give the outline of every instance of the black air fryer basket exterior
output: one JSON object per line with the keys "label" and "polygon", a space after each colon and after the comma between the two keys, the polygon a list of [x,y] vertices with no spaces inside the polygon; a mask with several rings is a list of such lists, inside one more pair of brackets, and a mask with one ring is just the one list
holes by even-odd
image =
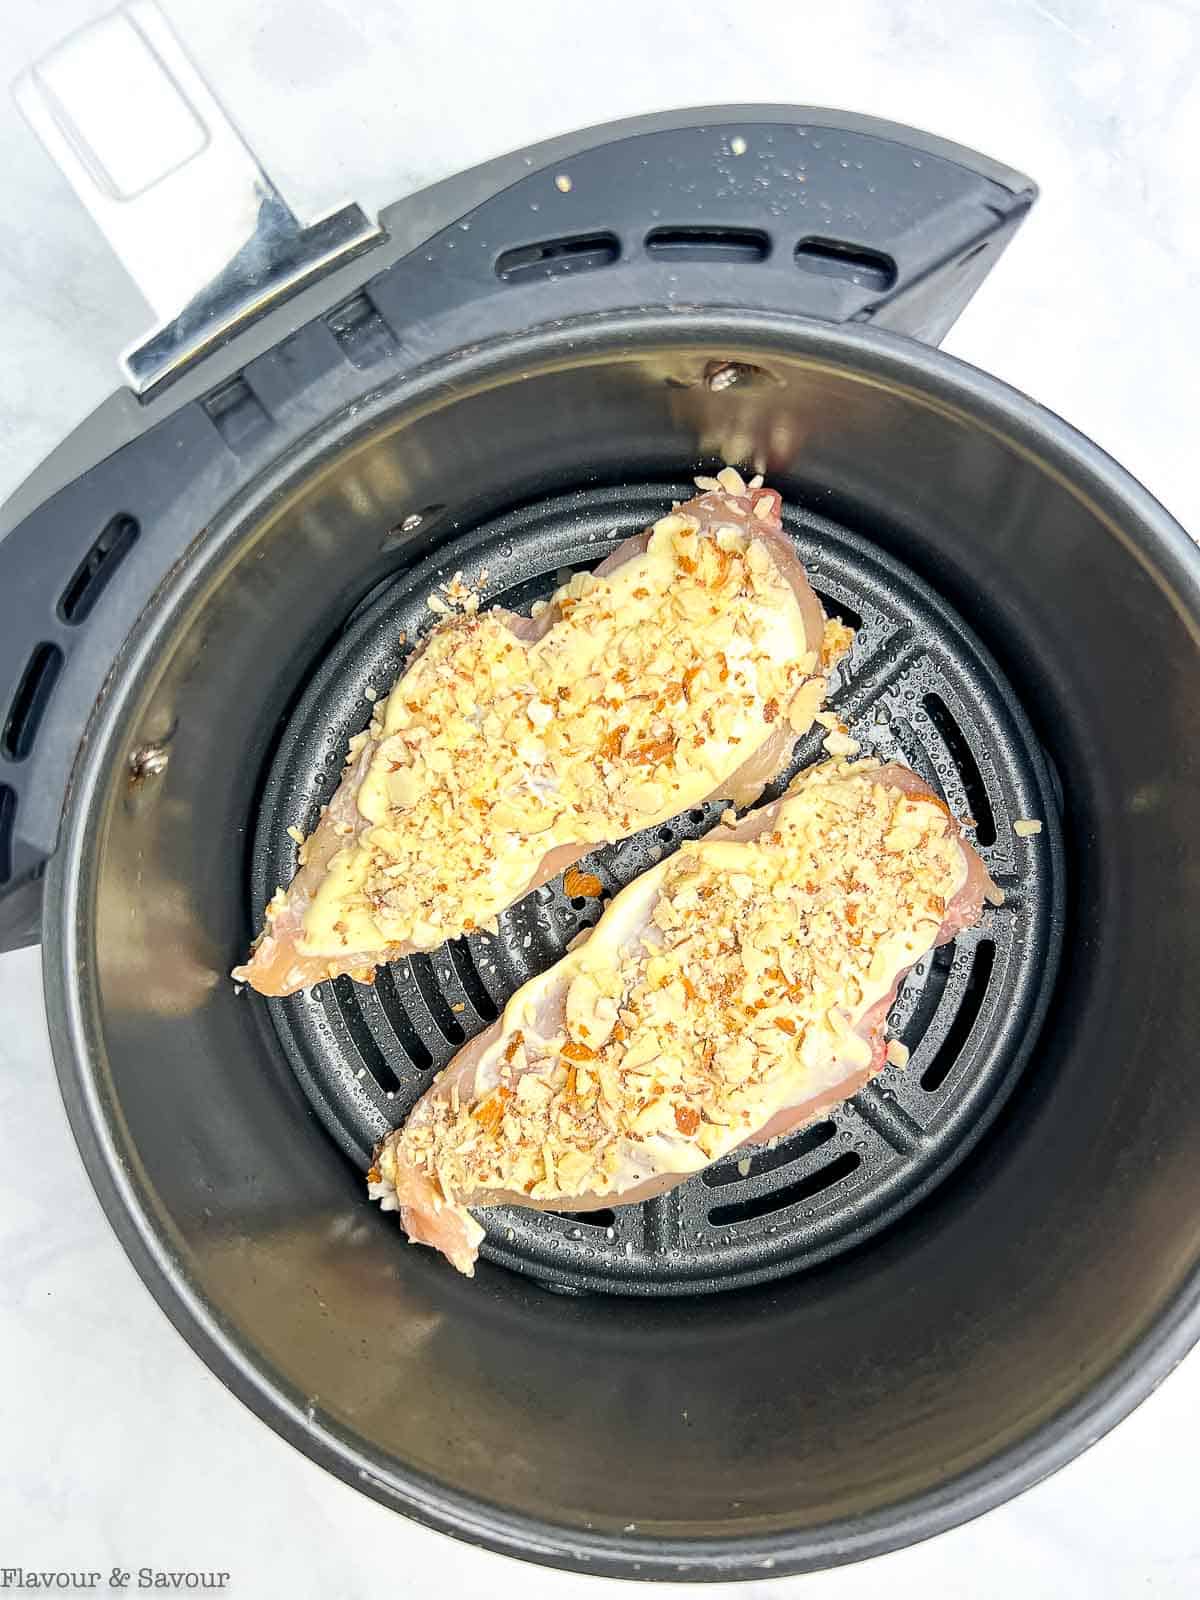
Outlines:
{"label": "black air fryer basket exterior", "polygon": [[[610,217],[580,213],[566,278],[534,237],[493,238],[486,295],[455,259],[480,219],[444,214],[434,274],[406,260],[255,331],[210,382],[194,375],[133,420],[124,405],[105,418],[109,452],[78,440],[24,500],[25,530],[125,509],[140,533],[78,634],[57,601],[85,550],[7,568],[33,618],[49,595],[45,640],[28,621],[11,656],[21,670],[39,642],[64,651],[32,752],[0,772],[16,801],[11,906],[43,901],[48,1000],[62,1089],[85,1162],[123,1242],[172,1319],[225,1382],[286,1437],[362,1491],[463,1538],[538,1561],[624,1576],[722,1578],[805,1570],[886,1550],[970,1517],[1057,1467],[1114,1423],[1185,1353],[1197,1331],[1200,1087],[1190,1058],[1200,1013],[1194,795],[1200,770],[1200,563],[1187,537],[1129,476],[1054,416],[895,330],[938,337],[1007,235],[1032,196],[1018,176],[896,129],[780,110],[666,118],[646,191],[622,139],[563,146],[510,175],[550,185],[565,161],[581,197],[608,172]],[[693,1299],[559,1294],[487,1262],[467,1284],[364,1201],[360,1177],[312,1113],[265,1007],[222,978],[250,935],[250,867],[264,779],[311,681],[364,597],[457,534],[556,496],[622,494],[725,459],[760,460],[799,518],[842,528],[960,617],[1012,695],[1050,794],[1061,786],[1061,973],[1010,1043],[1015,1070],[988,1128],[952,1171],[868,1242],[764,1286]],[[828,178],[882,155],[923,174],[898,237],[841,197],[839,247],[793,261],[797,227],[710,191],[726,257],[696,256],[691,213],[649,217],[689,158],[726,173],[732,134],[831,143]],[[968,175],[946,211],[952,167]]]}

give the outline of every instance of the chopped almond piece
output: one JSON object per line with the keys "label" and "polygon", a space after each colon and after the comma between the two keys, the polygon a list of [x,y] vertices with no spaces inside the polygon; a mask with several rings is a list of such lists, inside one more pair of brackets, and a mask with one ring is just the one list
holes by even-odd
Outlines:
{"label": "chopped almond piece", "polygon": [[564,876],[564,892],[568,898],[600,898],[603,894],[603,885],[600,879],[593,874],[581,872],[572,866]]}
{"label": "chopped almond piece", "polygon": [[585,1044],[574,1041],[569,1041],[562,1046],[560,1053],[565,1060],[576,1062],[584,1062],[596,1060],[598,1052]]}

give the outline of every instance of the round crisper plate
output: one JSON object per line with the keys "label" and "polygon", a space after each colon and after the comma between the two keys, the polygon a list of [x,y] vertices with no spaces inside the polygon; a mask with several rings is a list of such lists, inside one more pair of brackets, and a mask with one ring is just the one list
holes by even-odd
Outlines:
{"label": "round crisper plate", "polygon": [[[783,518],[826,609],[858,629],[853,651],[833,679],[831,703],[866,753],[905,762],[933,784],[957,815],[974,819],[976,843],[1007,900],[913,969],[892,1012],[892,1029],[912,1051],[906,1068],[889,1067],[844,1107],[776,1144],[722,1160],[670,1194],[644,1205],[570,1216],[498,1207],[479,1214],[488,1232],[482,1254],[562,1292],[702,1293],[768,1281],[858,1244],[905,1210],[961,1160],[1002,1103],[1029,1057],[1056,971],[1063,893],[1057,784],[1010,688],[978,641],[928,586],[860,535],[786,503]],[[251,863],[253,919],[296,868],[289,825],[308,833],[338,781],[347,741],[369,721],[372,697],[384,695],[419,636],[434,619],[426,597],[457,572],[481,582],[482,602],[524,609],[694,491],[686,484],[641,484],[592,490],[530,504],[465,532],[439,527],[436,507],[426,513],[433,553],[394,575],[359,607],[309,683],[279,739],[262,795]],[[377,1141],[404,1118],[435,1074],[465,1041],[492,1020],[518,985],[557,960],[574,934],[600,916],[600,902],[564,899],[560,881],[527,897],[500,919],[499,937],[477,934],[382,969],[373,988],[342,978],[268,1006],[303,1090],[333,1137],[364,1172]],[[579,866],[598,875],[608,895],[715,822],[721,807],[711,805],[590,856]],[[792,772],[823,757],[818,730],[798,747]],[[1015,837],[1011,823],[1021,817],[1043,820],[1036,840]]]}

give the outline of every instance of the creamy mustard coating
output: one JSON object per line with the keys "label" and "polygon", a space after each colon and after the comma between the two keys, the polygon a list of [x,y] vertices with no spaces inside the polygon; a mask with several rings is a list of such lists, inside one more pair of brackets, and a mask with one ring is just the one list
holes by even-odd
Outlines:
{"label": "creamy mustard coating", "polygon": [[771,736],[778,718],[803,733],[819,708],[825,687],[797,599],[764,537],[731,522],[711,533],[689,514],[675,511],[654,525],[646,550],[606,577],[577,573],[553,598],[562,613],[540,640],[524,641],[497,613],[470,611],[441,623],[377,710],[367,737],[376,745],[358,796],[358,809],[370,825],[335,854],[304,918],[300,954],[331,957],[398,947],[429,948],[476,927],[494,927],[494,917],[525,890],[546,853],[559,846],[613,841],[672,817],[717,790]]}
{"label": "creamy mustard coating", "polygon": [[879,782],[877,761],[832,761],[803,772],[790,787],[769,830],[752,840],[712,837],[689,844],[618,894],[586,942],[516,992],[503,1013],[499,1034],[466,1076],[451,1068],[379,1154],[381,1179],[394,1185],[398,1166],[414,1166],[433,1182],[436,1204],[488,1204],[490,1198],[521,1194],[546,1203],[621,1194],[652,1177],[692,1173],[739,1146],[780,1114],[840,1085],[877,1059],[859,1024],[889,995],[899,975],[929,950],[969,871],[958,828],[940,803]]}

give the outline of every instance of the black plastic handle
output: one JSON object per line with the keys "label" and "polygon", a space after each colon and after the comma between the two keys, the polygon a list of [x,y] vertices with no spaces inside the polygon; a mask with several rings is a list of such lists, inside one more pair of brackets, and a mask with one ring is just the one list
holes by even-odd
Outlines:
{"label": "black plastic handle", "polygon": [[574,134],[488,164],[399,203],[381,216],[389,242],[272,312],[160,394],[114,396],[39,469],[0,514],[0,950],[37,940],[41,873],[56,845],[61,811],[82,732],[129,631],[164,577],[223,505],[308,430],[363,395],[450,351],[560,320],[647,306],[745,307],[837,321],[863,321],[933,342],[939,341],[1001,251],[1036,195],[1029,180],[955,145],[869,118],[793,107],[728,107],[643,118]]}
{"label": "black plastic handle", "polygon": [[[381,312],[405,329],[405,342],[422,344],[423,326],[449,306],[470,302],[481,330],[493,333],[549,317],[648,304],[744,305],[838,322],[865,321],[936,344],[943,337],[1032,204],[1037,192],[1030,180],[937,139],[868,118],[773,107],[776,120],[731,121],[728,107],[719,119],[608,140],[528,174],[474,209],[467,228],[450,226],[428,242],[414,274],[392,274],[371,293]],[[507,289],[512,311],[496,301],[497,279]]]}

